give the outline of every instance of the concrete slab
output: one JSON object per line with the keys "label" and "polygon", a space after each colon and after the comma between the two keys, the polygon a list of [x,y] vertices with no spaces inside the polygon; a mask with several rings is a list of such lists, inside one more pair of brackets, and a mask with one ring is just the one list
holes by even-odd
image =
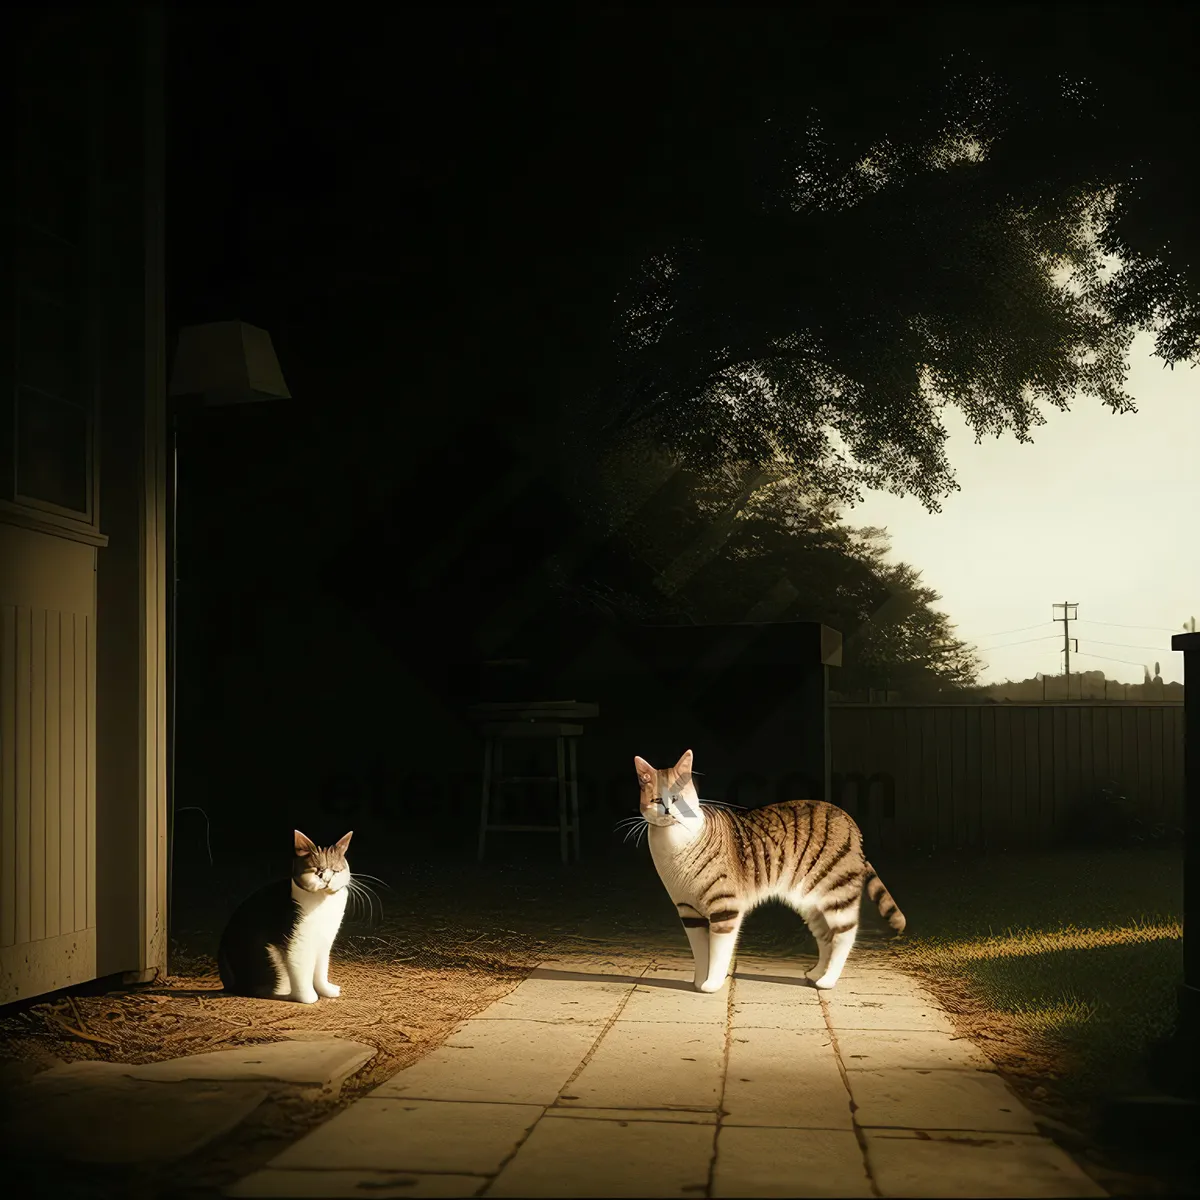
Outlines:
{"label": "concrete slab", "polygon": [[558,1119],[541,1121],[487,1191],[488,1196],[549,1197],[677,1197],[690,1194],[702,1195],[706,1189],[715,1131],[711,1125],[681,1123]]}
{"label": "concrete slab", "polygon": [[717,1111],[707,1111],[660,1109],[631,1109],[589,1108],[577,1106],[557,1106],[546,1109],[543,1119],[556,1119],[560,1118],[629,1121],[641,1121],[716,1125]]}
{"label": "concrete slab", "polygon": [[493,1175],[520,1144],[541,1115],[542,1106],[498,1103],[468,1103],[402,1099],[375,1099],[368,1097],[350,1106],[279,1154],[268,1166],[278,1169],[363,1170]]}
{"label": "concrete slab", "polygon": [[52,1068],[41,1076],[45,1083],[74,1081],[83,1082],[95,1079],[120,1077],[157,1082],[199,1081],[234,1082],[263,1082],[339,1091],[342,1083],[375,1056],[376,1048],[362,1043],[328,1036],[319,1040],[283,1041],[187,1056],[150,1064],[118,1064],[84,1061]]}
{"label": "concrete slab", "polygon": [[728,1012],[729,982],[713,994],[697,992],[692,984],[694,969],[654,967],[648,970],[634,989],[619,1015],[618,1023],[635,1022],[710,1023],[725,1024]]}
{"label": "concrete slab", "polygon": [[473,1019],[463,1025],[438,1048],[376,1089],[370,1096],[381,1099],[405,1097],[439,1100],[495,1102],[544,1105],[553,1103],[563,1086],[601,1034],[604,1024],[564,1024],[534,1020]]}
{"label": "concrete slab", "polygon": [[576,1104],[593,1108],[680,1108],[715,1109],[719,1099],[726,1035],[723,1024],[628,1022],[617,1021],[604,1036],[594,1054],[577,1078],[571,1081],[558,1097],[558,1105]]}
{"label": "concrete slab", "polygon": [[722,1106],[725,1112],[724,1126],[785,1127],[851,1131],[853,1127],[849,1094],[842,1079],[828,1033],[786,1029],[748,1028],[735,1030],[729,1041],[729,1055]]}
{"label": "concrete slab", "polygon": [[490,1004],[476,1019],[535,1020],[562,1023],[594,1023],[608,1021],[633,989],[634,983],[602,983],[566,979],[528,978],[507,996]]}
{"label": "concrete slab", "polygon": [[731,1024],[734,1029],[753,1028],[768,1028],[791,1029],[825,1033],[827,1029],[824,1013],[819,1002],[808,1004],[786,1003],[739,1003],[735,1001],[732,1010]]}
{"label": "concrete slab", "polygon": [[885,998],[850,997],[840,998],[835,995],[826,1001],[829,1018],[835,1030],[852,1029],[954,1033],[954,1026],[948,1017],[940,1010],[908,1001],[892,1004]]}
{"label": "concrete slab", "polygon": [[488,1176],[478,1176],[361,1170],[301,1170],[266,1168],[249,1176],[226,1189],[222,1194],[234,1198],[289,1198],[293,1200],[334,1200],[338,1198],[368,1196],[385,1200],[403,1197],[470,1197],[478,1195],[490,1181]]}
{"label": "concrete slab", "polygon": [[119,1064],[93,1064],[117,1067],[118,1071],[62,1076],[54,1069],[40,1074],[24,1087],[11,1093],[5,1142],[37,1156],[48,1154],[73,1162],[116,1164],[166,1163],[182,1158],[232,1130],[260,1104],[271,1088],[265,1083],[201,1081],[166,1082],[131,1079],[120,1074]]}
{"label": "concrete slab", "polygon": [[735,1002],[807,1005],[819,1010],[821,992],[801,977],[773,976],[765,974],[754,974],[746,976],[738,974],[735,978]]}
{"label": "concrete slab", "polygon": [[911,1133],[866,1131],[867,1153],[881,1197],[1099,1197],[1107,1195],[1068,1155],[1048,1139],[1026,1135],[970,1132]]}
{"label": "concrete slab", "polygon": [[742,1128],[723,1125],[718,1135],[716,1160],[711,1195],[715,1197],[868,1197],[873,1195],[860,1148],[853,1131],[765,1128]]}
{"label": "concrete slab", "polygon": [[840,997],[863,995],[875,995],[910,999],[914,1002],[930,1004],[936,1003],[932,995],[911,977],[895,971],[875,971],[854,977],[841,979],[834,992]]}
{"label": "concrete slab", "polygon": [[564,973],[575,975],[582,974],[594,976],[638,977],[651,966],[654,960],[652,955],[618,955],[597,953],[565,955],[541,960],[530,977],[545,977]]}
{"label": "concrete slab", "polygon": [[836,1033],[843,1064],[848,1071],[899,1068],[931,1069],[950,1068],[988,1070],[994,1065],[967,1039],[956,1039],[939,1032],[907,1032],[847,1029],[840,1029]]}
{"label": "concrete slab", "polygon": [[816,962],[815,956],[799,956],[775,959],[756,956],[744,957],[739,955],[736,959],[734,973],[735,977],[750,976],[762,976],[788,978],[803,978],[805,974]]}
{"label": "concrete slab", "polygon": [[1037,1134],[1037,1128],[1030,1113],[997,1074],[991,1072],[955,1070],[919,1070],[898,1068],[874,1071],[860,1070],[848,1073],[851,1093],[857,1105],[856,1118],[860,1126],[929,1130],[966,1129],[982,1131]]}

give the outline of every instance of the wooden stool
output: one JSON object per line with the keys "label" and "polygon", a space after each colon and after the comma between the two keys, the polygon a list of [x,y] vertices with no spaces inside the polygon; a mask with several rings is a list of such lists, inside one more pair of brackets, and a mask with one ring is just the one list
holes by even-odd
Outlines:
{"label": "wooden stool", "polygon": [[[484,860],[487,833],[492,832],[555,832],[559,833],[561,861],[567,864],[573,847],[576,862],[581,858],[577,761],[577,743],[583,732],[582,724],[562,720],[568,715],[586,718],[598,715],[598,706],[569,702],[477,705],[471,711],[474,716],[508,717],[510,719],[483,721],[484,757],[477,860]],[[558,791],[558,824],[492,824],[489,819],[493,786],[499,788],[510,783],[555,783]],[[542,776],[503,776],[503,747],[506,739],[555,739],[557,754],[557,774]]]}

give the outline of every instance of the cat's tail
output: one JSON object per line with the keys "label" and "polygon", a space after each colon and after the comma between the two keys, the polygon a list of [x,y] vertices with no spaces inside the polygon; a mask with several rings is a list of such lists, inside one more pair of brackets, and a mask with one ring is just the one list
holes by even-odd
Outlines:
{"label": "cat's tail", "polygon": [[877,907],[880,914],[897,934],[902,933],[906,926],[906,918],[869,862],[865,862],[866,871],[865,886],[867,896]]}

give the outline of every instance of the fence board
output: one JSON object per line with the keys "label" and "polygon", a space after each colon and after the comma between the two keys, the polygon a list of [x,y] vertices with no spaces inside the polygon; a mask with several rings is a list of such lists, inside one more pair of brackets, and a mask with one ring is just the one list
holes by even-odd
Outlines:
{"label": "fence board", "polygon": [[[835,773],[862,778],[866,821],[875,837],[899,848],[968,847],[996,849],[1052,845],[1069,830],[1076,808],[1094,803],[1102,786],[1115,786],[1134,801],[1147,823],[1182,824],[1182,705],[1074,703],[1067,704],[991,705],[833,705],[831,727]],[[883,809],[889,791],[895,798],[895,820],[885,819]]]}
{"label": "fence board", "polygon": [[981,776],[980,799],[980,848],[993,849],[999,847],[996,817],[997,772],[996,711],[994,705],[980,708],[980,768]]}
{"label": "fence board", "polygon": [[977,707],[958,709],[962,722],[961,740],[963,751],[961,765],[963,800],[965,811],[965,827],[963,833],[963,845],[979,846],[982,842],[981,805],[980,738],[981,710]]}
{"label": "fence board", "polygon": [[935,846],[940,849],[952,849],[954,845],[954,811],[956,800],[953,783],[951,735],[952,727],[952,710],[945,708],[935,709],[935,748],[937,767],[937,795],[938,813]]}
{"label": "fence board", "polygon": [[1055,707],[1050,710],[1052,721],[1052,744],[1054,780],[1053,793],[1054,798],[1052,843],[1066,833],[1069,813],[1070,801],[1067,747],[1067,710],[1061,707]]}
{"label": "fence board", "polygon": [[1036,711],[1037,723],[1039,786],[1039,804],[1036,840],[1039,845],[1050,845],[1053,841],[1055,824],[1054,819],[1056,800],[1054,769],[1054,744],[1053,709],[1043,708]]}

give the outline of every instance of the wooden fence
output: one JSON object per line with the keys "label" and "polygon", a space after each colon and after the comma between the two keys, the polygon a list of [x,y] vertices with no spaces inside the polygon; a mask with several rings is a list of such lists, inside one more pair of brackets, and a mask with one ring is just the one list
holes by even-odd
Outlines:
{"label": "wooden fence", "polygon": [[1034,703],[993,705],[833,705],[830,720],[834,800],[858,817],[869,842],[906,850],[970,848],[995,850],[1050,847],[1060,842],[1087,807],[1096,805],[1107,787],[1127,798],[1143,823],[1183,826],[1183,706],[1174,704]]}

